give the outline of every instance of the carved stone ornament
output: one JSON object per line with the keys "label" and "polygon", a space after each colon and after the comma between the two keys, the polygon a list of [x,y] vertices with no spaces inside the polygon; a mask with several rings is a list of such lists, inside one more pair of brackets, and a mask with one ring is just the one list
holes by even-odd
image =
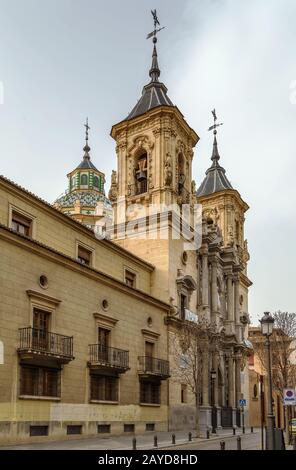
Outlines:
{"label": "carved stone ornament", "polygon": [[165,186],[169,186],[168,187],[171,185],[173,176],[172,172],[171,157],[170,153],[167,153],[167,156],[165,164],[164,173],[164,180]]}
{"label": "carved stone ornament", "polygon": [[111,181],[111,185],[108,196],[110,200],[110,201],[114,201],[117,199],[118,193],[117,176],[117,172],[114,170],[112,170]]}

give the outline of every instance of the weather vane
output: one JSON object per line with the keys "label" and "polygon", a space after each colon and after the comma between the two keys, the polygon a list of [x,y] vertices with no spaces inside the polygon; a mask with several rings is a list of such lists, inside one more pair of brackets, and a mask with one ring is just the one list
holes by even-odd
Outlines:
{"label": "weather vane", "polygon": [[88,132],[90,129],[89,125],[88,124],[88,116],[86,119],[86,124],[84,124],[84,126],[86,129],[86,142],[88,142]]}
{"label": "weather vane", "polygon": [[153,42],[155,42],[157,41],[156,34],[160,31],[166,27],[161,27],[157,29],[157,26],[160,26],[160,23],[157,16],[157,12],[155,8],[154,10],[151,10],[151,13],[153,17],[154,25],[154,31],[153,31],[147,35],[147,39],[153,37]]}
{"label": "weather vane", "polygon": [[217,130],[216,130],[219,126],[223,125],[223,123],[219,123],[219,124],[216,123],[217,119],[216,111],[215,108],[212,112],[212,113],[214,120],[214,125],[213,125],[207,130],[210,131],[214,130],[214,134],[217,134]]}

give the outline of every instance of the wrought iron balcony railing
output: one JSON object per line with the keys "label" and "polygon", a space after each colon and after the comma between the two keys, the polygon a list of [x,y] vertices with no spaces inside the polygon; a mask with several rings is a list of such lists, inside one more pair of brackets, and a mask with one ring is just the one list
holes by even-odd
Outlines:
{"label": "wrought iron balcony railing", "polygon": [[170,375],[169,365],[169,361],[149,356],[141,356],[140,358],[139,356],[140,372],[141,374],[158,376],[159,377],[165,379],[163,378],[168,378]]}
{"label": "wrought iron balcony railing", "polygon": [[20,341],[18,351],[20,353],[28,353],[28,352],[48,355],[69,360],[73,359],[73,337],[66,336],[50,332],[51,331],[37,329],[29,327],[19,329],[20,337]]}
{"label": "wrought iron balcony railing", "polygon": [[146,193],[148,189],[148,180],[143,180],[143,181],[135,183],[136,184],[129,184],[128,187],[128,192],[127,194],[129,197],[141,195]]}
{"label": "wrought iron balcony railing", "polygon": [[102,367],[116,369],[120,371],[124,371],[129,369],[129,351],[119,349],[105,346],[100,344],[89,344],[89,366],[100,366]]}

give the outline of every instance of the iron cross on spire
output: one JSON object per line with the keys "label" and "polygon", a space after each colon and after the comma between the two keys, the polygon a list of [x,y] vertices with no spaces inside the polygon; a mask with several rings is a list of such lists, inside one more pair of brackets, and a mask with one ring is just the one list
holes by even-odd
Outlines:
{"label": "iron cross on spire", "polygon": [[216,123],[217,119],[216,111],[215,108],[212,112],[213,117],[214,121],[214,124],[207,130],[210,131],[214,130],[214,135],[218,134],[216,129],[220,126],[224,124],[223,123],[219,123],[219,124]]}
{"label": "iron cross on spire", "polygon": [[151,10],[152,18],[153,16],[154,26],[154,30],[150,33],[147,35],[147,39],[153,37],[153,41],[154,43],[157,41],[156,34],[160,31],[166,27],[161,27],[157,29],[157,26],[160,26],[160,23],[157,16],[157,12],[155,8],[154,10]]}

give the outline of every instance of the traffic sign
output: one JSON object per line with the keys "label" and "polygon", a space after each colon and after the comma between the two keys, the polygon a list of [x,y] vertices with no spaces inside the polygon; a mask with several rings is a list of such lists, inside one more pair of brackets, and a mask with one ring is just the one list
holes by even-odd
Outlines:
{"label": "traffic sign", "polygon": [[283,398],[284,405],[288,406],[292,406],[296,405],[296,396],[295,389],[292,387],[288,387],[284,389]]}
{"label": "traffic sign", "polygon": [[246,406],[246,399],[240,399],[239,402],[240,406],[242,407]]}

